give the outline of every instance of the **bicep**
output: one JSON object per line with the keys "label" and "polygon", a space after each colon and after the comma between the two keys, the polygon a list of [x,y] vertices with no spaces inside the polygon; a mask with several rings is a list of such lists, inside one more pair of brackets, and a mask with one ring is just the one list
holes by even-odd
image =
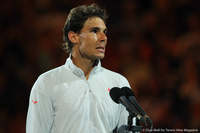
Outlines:
{"label": "bicep", "polygon": [[40,86],[38,85],[34,85],[31,92],[29,101],[29,105],[27,117],[26,128],[26,132],[29,133],[36,133],[34,132],[41,133],[39,132],[45,133],[49,133],[53,122],[53,109],[51,100],[49,96],[47,95],[46,95],[40,91],[39,90]]}

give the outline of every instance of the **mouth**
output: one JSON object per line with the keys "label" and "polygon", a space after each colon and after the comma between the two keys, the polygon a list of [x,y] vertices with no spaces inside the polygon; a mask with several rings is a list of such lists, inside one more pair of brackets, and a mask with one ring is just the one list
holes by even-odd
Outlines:
{"label": "mouth", "polygon": [[98,46],[96,49],[101,52],[105,52],[105,47],[103,46]]}

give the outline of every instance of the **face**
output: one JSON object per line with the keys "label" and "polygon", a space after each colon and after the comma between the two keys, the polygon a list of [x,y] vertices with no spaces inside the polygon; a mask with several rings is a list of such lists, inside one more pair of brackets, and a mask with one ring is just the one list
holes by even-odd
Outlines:
{"label": "face", "polygon": [[93,60],[100,59],[104,58],[105,54],[105,50],[107,41],[106,32],[107,34],[107,29],[105,25],[103,20],[101,18],[95,17],[91,17],[93,18],[89,18],[84,24],[84,26],[81,32],[78,36],[79,40],[78,45],[79,48],[78,49],[80,54],[82,58],[86,58],[90,60]]}

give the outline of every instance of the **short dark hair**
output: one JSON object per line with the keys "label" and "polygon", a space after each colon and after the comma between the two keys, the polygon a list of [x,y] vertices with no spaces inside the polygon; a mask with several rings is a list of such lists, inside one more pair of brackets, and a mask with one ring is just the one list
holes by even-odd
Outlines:
{"label": "short dark hair", "polygon": [[76,33],[80,33],[84,25],[85,21],[92,17],[97,17],[101,18],[104,22],[105,24],[108,17],[106,10],[102,10],[99,6],[95,4],[92,4],[88,6],[85,5],[79,6],[75,8],[72,9],[69,14],[65,23],[63,30],[63,39],[65,43],[63,45],[63,50],[66,52],[72,52],[73,44],[69,39],[68,37],[68,33],[71,31],[75,32]]}

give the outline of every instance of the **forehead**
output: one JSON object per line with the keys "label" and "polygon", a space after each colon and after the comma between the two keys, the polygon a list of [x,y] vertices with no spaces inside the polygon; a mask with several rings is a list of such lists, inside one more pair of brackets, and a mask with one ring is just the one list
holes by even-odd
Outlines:
{"label": "forehead", "polygon": [[83,29],[88,29],[93,27],[97,27],[101,29],[106,29],[106,26],[104,22],[101,18],[97,17],[92,17],[88,19],[87,19],[84,24]]}

